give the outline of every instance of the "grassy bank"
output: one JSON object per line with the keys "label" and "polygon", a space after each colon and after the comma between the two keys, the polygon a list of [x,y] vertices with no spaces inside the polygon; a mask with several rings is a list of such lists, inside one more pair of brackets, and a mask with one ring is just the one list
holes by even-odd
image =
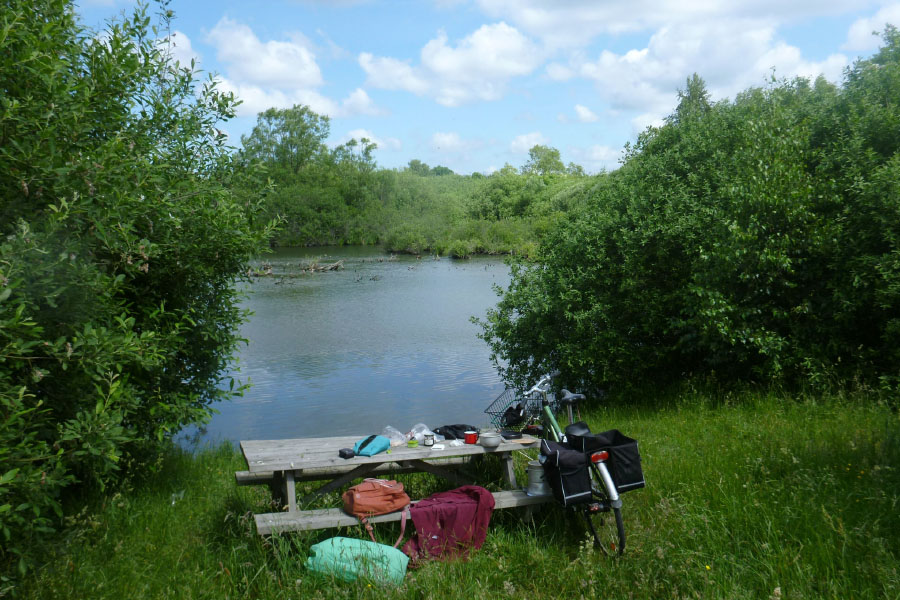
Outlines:
{"label": "grassy bank", "polygon": [[[795,400],[766,396],[717,397],[690,393],[652,405],[595,410],[587,419],[595,429],[614,425],[640,441],[648,487],[624,496],[628,551],[622,559],[609,558],[592,550],[579,523],[551,505],[525,523],[512,511],[495,512],[485,547],[467,562],[436,563],[408,574],[404,586],[395,590],[325,580],[306,573],[303,566],[310,545],[336,534],[364,537],[362,530],[326,531],[263,539],[255,535],[251,513],[268,511],[266,490],[235,487],[232,472],[244,468],[238,452],[227,446],[191,454],[172,452],[133,487],[72,518],[67,534],[46,549],[46,564],[8,592],[35,598],[440,598],[556,597],[667,598],[896,598],[900,593],[900,472],[900,420],[887,406],[840,398]],[[439,490],[432,477],[400,476],[413,496]],[[381,524],[375,528],[384,541],[396,539],[396,529]],[[489,460],[477,470],[483,478],[495,477],[497,465]],[[323,501],[337,504],[337,493]]]}

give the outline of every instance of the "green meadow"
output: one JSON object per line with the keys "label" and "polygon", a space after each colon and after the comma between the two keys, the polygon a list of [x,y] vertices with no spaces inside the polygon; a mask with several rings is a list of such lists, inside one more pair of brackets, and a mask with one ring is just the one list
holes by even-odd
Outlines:
{"label": "green meadow", "polygon": [[[896,598],[900,593],[898,558],[900,551],[900,420],[895,408],[866,394],[797,397],[773,392],[717,393],[689,390],[635,405],[598,408],[584,416],[594,430],[615,427],[639,440],[647,487],[623,496],[628,545],[625,555],[617,559],[592,548],[580,519],[551,503],[530,516],[514,510],[495,511],[485,545],[466,561],[436,562],[409,573],[399,589],[368,581],[348,583],[309,574],[303,567],[310,545],[334,535],[365,538],[361,527],[263,538],[255,533],[252,513],[272,511],[267,488],[236,487],[232,473],[245,468],[239,450],[227,445],[190,452],[172,449],[117,493],[100,498],[79,514],[69,517],[65,532],[39,549],[46,559],[16,587],[1,591],[27,598],[598,598]],[[434,477],[420,474],[398,476],[414,498],[444,489]],[[468,468],[475,479],[491,489],[499,479],[499,463],[488,458]],[[375,533],[387,544],[397,538],[398,526],[378,525]],[[337,492],[322,500],[322,505],[340,506]],[[520,456],[522,481],[527,456]]]}

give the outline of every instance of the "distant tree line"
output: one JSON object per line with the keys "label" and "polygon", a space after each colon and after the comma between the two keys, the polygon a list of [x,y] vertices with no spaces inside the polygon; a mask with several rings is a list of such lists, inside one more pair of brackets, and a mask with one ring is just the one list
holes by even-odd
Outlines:
{"label": "distant tree line", "polygon": [[509,165],[488,176],[477,173],[470,176],[459,175],[442,165],[432,167],[418,159],[411,159],[406,168],[399,170],[377,168],[374,158],[375,143],[367,139],[353,140],[331,149],[325,142],[330,132],[330,120],[301,104],[287,109],[271,109],[259,114],[251,134],[243,137],[240,158],[249,172],[263,172],[267,178],[247,178],[238,193],[250,199],[262,196],[266,218],[282,220],[283,225],[273,238],[273,244],[288,246],[308,246],[333,244],[378,244],[393,252],[430,253],[464,258],[476,253],[504,254],[513,253],[528,254],[560,215],[581,199],[592,184],[580,165],[564,166],[557,149],[536,144],[529,152],[529,160],[519,169]]}

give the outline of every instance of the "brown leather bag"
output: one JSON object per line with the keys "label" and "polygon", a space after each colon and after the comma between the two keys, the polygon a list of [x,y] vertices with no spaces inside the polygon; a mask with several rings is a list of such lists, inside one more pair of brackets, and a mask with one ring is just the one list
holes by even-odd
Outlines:
{"label": "brown leather bag", "polygon": [[396,481],[371,478],[367,478],[361,483],[348,489],[343,495],[344,512],[357,517],[366,528],[371,538],[375,541],[372,525],[368,522],[367,517],[403,510],[401,518],[401,533],[394,547],[398,546],[403,537],[410,503],[410,498],[405,492],[402,484]]}

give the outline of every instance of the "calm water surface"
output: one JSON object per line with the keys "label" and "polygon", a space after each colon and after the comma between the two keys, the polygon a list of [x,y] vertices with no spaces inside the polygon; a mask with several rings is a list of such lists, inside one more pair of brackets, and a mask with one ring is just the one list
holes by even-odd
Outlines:
{"label": "calm water surface", "polygon": [[[328,435],[379,433],[388,424],[405,432],[420,421],[432,427],[449,423],[487,424],[483,410],[505,387],[490,363],[487,345],[475,336],[480,329],[468,320],[473,316],[482,317],[497,300],[492,284],[508,285],[509,271],[500,259],[480,258],[464,261],[398,256],[393,260],[373,248],[318,248],[314,249],[281,249],[267,258],[276,276],[254,279],[246,306],[255,313],[241,331],[250,343],[241,350],[238,377],[253,384],[244,397],[220,404],[203,437],[206,441],[323,436]],[[278,273],[300,273],[300,264],[318,258],[322,264],[344,260],[344,270],[281,278]]]}

